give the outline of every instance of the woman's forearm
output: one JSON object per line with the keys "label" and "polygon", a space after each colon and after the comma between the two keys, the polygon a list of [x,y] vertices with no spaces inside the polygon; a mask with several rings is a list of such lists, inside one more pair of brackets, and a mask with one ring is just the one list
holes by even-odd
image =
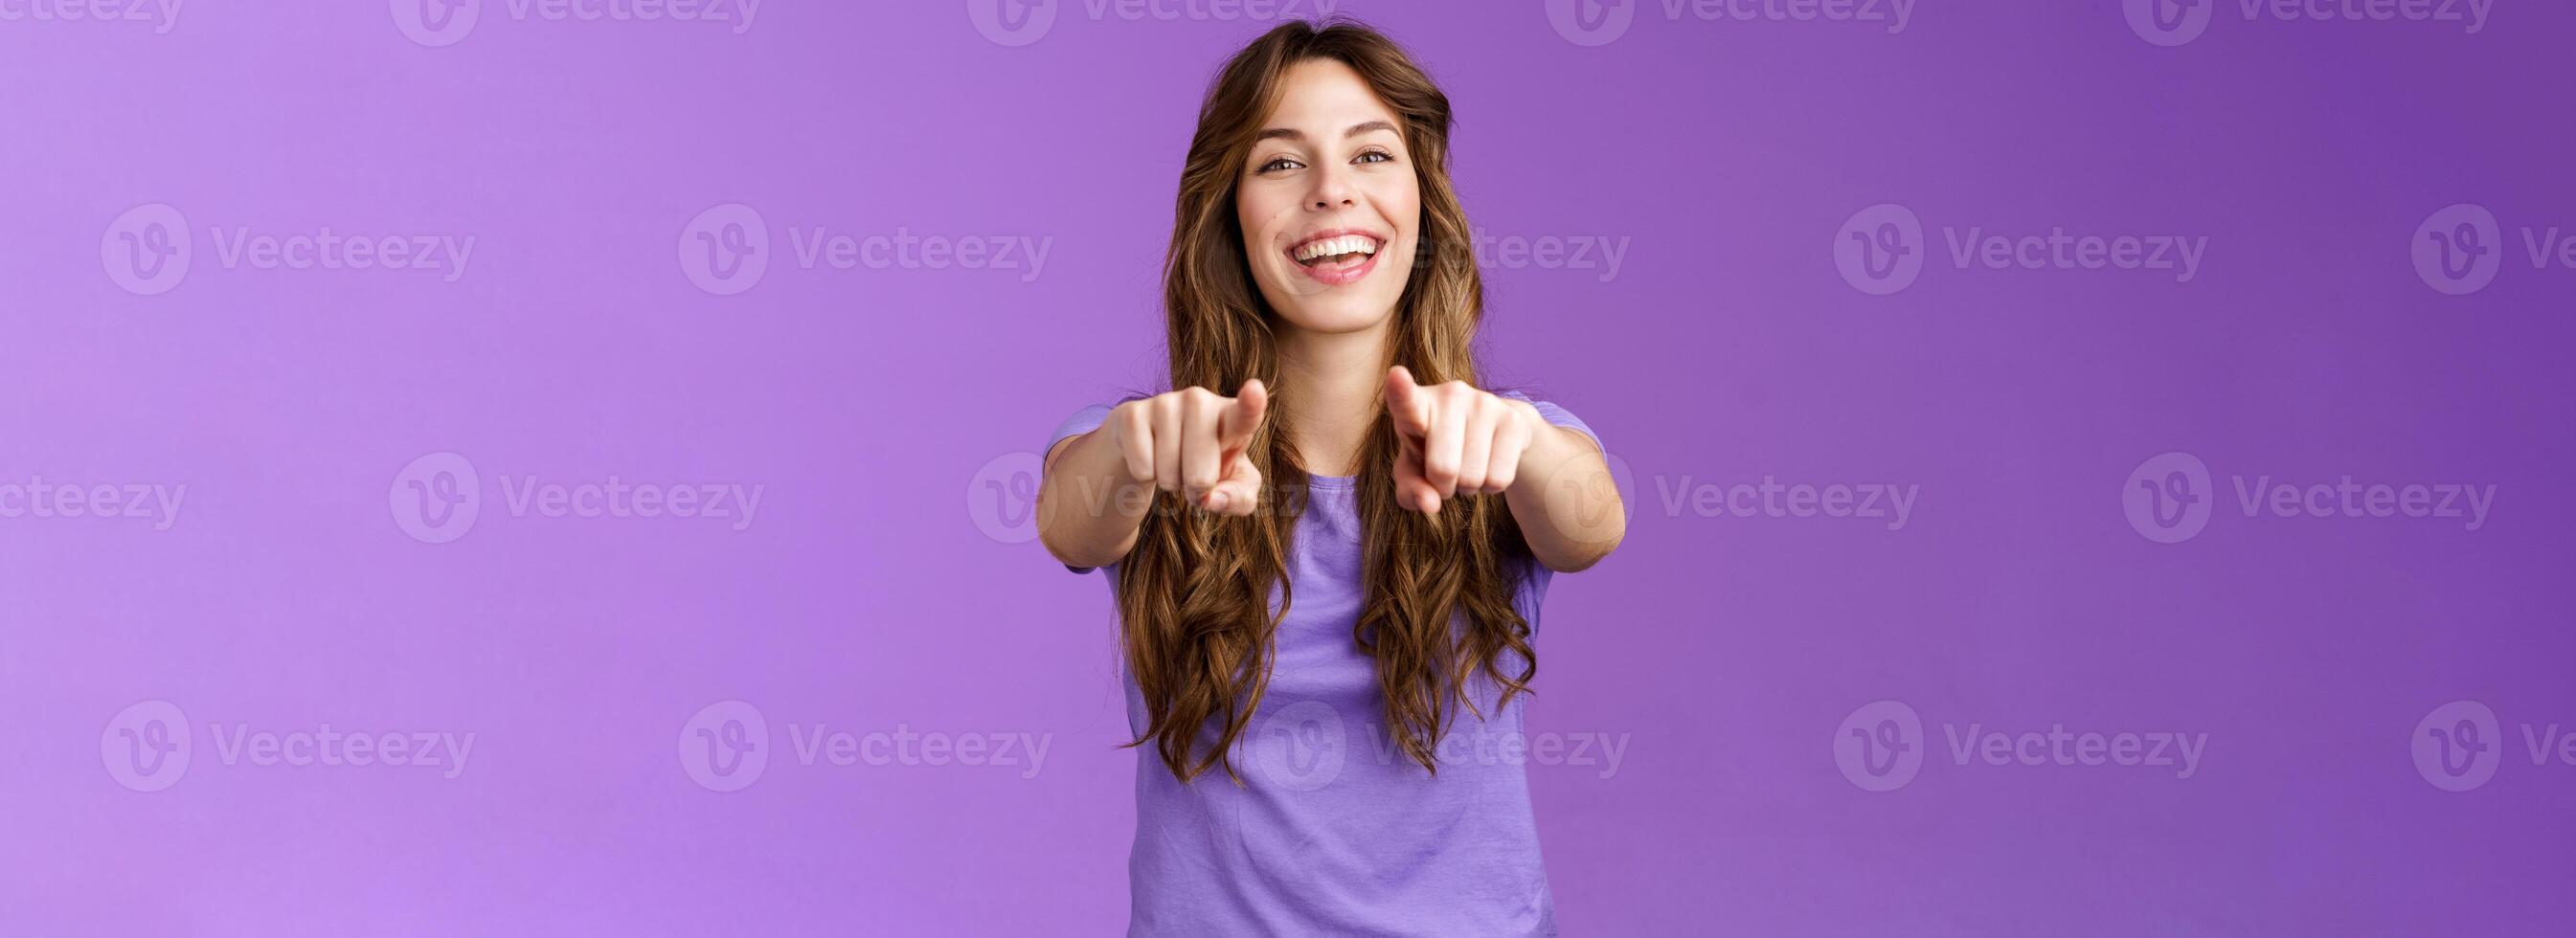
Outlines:
{"label": "woman's forearm", "polygon": [[[1600,446],[1579,431],[1540,422],[1522,456],[1519,469],[1504,497],[1534,556],[1553,571],[1572,572],[1586,569],[1608,555],[1624,538],[1626,511]],[[1534,408],[1527,419],[1538,420]]]}
{"label": "woman's forearm", "polygon": [[1062,562],[1075,567],[1102,567],[1122,559],[1133,545],[1155,488],[1152,481],[1135,481],[1107,426],[1059,442],[1046,457],[1037,507],[1040,540]]}

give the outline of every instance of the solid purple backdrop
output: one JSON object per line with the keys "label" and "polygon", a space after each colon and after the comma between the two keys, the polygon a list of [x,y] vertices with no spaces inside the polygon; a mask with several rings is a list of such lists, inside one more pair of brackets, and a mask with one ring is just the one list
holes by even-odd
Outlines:
{"label": "solid purple backdrop", "polygon": [[[1106,590],[1024,541],[1028,452],[1071,410],[1156,381],[1160,258],[1194,106],[1213,66],[1266,25],[1233,6],[761,3],[752,22],[584,20],[488,0],[470,22],[415,3],[184,4],[173,21],[67,22],[48,0],[0,22],[0,578],[0,930],[16,933],[1111,933],[1124,926],[1131,776]],[[1905,5],[1906,23],[1797,18],[1789,0],[1694,11],[1646,0],[1618,5],[1343,3],[1412,46],[1457,103],[1456,176],[1473,223],[1490,234],[1488,371],[1586,417],[1630,470],[1635,521],[1620,553],[1551,593],[1532,731],[1626,741],[1622,762],[1530,767],[1560,918],[1570,934],[2564,934],[2576,766],[2546,747],[2576,729],[2569,614],[2572,267],[2534,240],[2576,233],[2568,112],[2576,9],[2503,0],[2485,23],[2344,20],[2209,3],[2205,25],[2135,27],[2121,2]],[[2263,485],[2495,486],[2484,519],[2273,512]],[[2067,235],[2205,240],[2192,271],[1985,263],[1972,238]],[[333,234],[476,239],[465,264],[423,271],[297,266],[244,240]],[[611,481],[763,493],[751,518],[583,516],[527,493]],[[2018,733],[2176,733],[2205,741],[2190,768],[2023,756]],[[1732,498],[1765,481],[1915,492],[1902,526]],[[2411,262],[2463,202],[2488,210],[2491,281],[2448,282]],[[462,765],[356,765],[323,726],[473,743]],[[893,755],[898,733],[1049,741],[1015,765]],[[2206,530],[2130,520],[2141,482],[2192,482]],[[1908,283],[1844,273],[1836,252],[1894,245],[1922,264]],[[798,258],[815,227],[854,236],[851,270]],[[709,763],[708,740],[766,743],[754,780]],[[852,765],[797,758],[818,725],[863,747]],[[897,234],[981,247],[981,262],[895,253]],[[1905,244],[1872,239],[1888,203],[1921,227]]]}

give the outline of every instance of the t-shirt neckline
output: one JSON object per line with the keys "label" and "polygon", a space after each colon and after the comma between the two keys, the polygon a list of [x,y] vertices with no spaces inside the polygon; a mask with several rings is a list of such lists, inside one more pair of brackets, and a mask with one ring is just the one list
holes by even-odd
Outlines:
{"label": "t-shirt neckline", "polygon": [[1347,490],[1355,487],[1357,476],[1342,476],[1308,475],[1308,483],[1311,488],[1330,490]]}

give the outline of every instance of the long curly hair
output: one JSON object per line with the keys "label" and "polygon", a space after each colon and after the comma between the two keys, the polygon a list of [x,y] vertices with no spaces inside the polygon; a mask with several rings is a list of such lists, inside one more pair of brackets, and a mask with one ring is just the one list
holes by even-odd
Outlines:
{"label": "long curly hair", "polygon": [[[1303,512],[1309,474],[1296,460],[1288,402],[1297,389],[1279,387],[1275,316],[1252,283],[1235,206],[1238,175],[1291,66],[1322,58],[1347,63],[1400,118],[1421,193],[1420,243],[1390,331],[1390,362],[1406,366],[1423,384],[1477,379],[1471,347],[1482,313],[1482,285],[1470,251],[1469,226],[1446,169],[1452,109],[1441,89],[1393,41],[1363,25],[1288,23],[1267,32],[1227,62],[1204,99],[1181,176],[1173,235],[1163,270],[1171,387],[1202,386],[1230,396],[1254,377],[1275,391],[1270,413],[1246,452],[1265,480],[1261,506],[1246,518],[1196,511],[1173,493],[1159,492],[1117,574],[1125,662],[1143,698],[1150,723],[1130,745],[1152,744],[1174,776],[1187,783],[1217,765],[1242,784],[1230,754],[1260,705],[1269,674],[1274,634],[1294,598],[1284,574],[1295,518]],[[1480,712],[1484,696],[1499,707],[1526,690],[1536,668],[1528,624],[1515,603],[1529,551],[1501,496],[1461,495],[1432,517],[1399,508],[1392,475],[1399,440],[1382,409],[1362,443],[1357,484],[1365,595],[1352,640],[1373,657],[1389,733],[1408,757],[1436,774],[1435,747],[1463,706]]]}

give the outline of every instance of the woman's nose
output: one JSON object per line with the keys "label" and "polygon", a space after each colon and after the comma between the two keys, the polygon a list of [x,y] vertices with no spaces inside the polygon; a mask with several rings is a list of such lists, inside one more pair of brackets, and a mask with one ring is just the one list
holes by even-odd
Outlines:
{"label": "woman's nose", "polygon": [[1324,210],[1354,205],[1353,190],[1341,173],[1329,170],[1315,174],[1316,186],[1310,197],[1310,208]]}

